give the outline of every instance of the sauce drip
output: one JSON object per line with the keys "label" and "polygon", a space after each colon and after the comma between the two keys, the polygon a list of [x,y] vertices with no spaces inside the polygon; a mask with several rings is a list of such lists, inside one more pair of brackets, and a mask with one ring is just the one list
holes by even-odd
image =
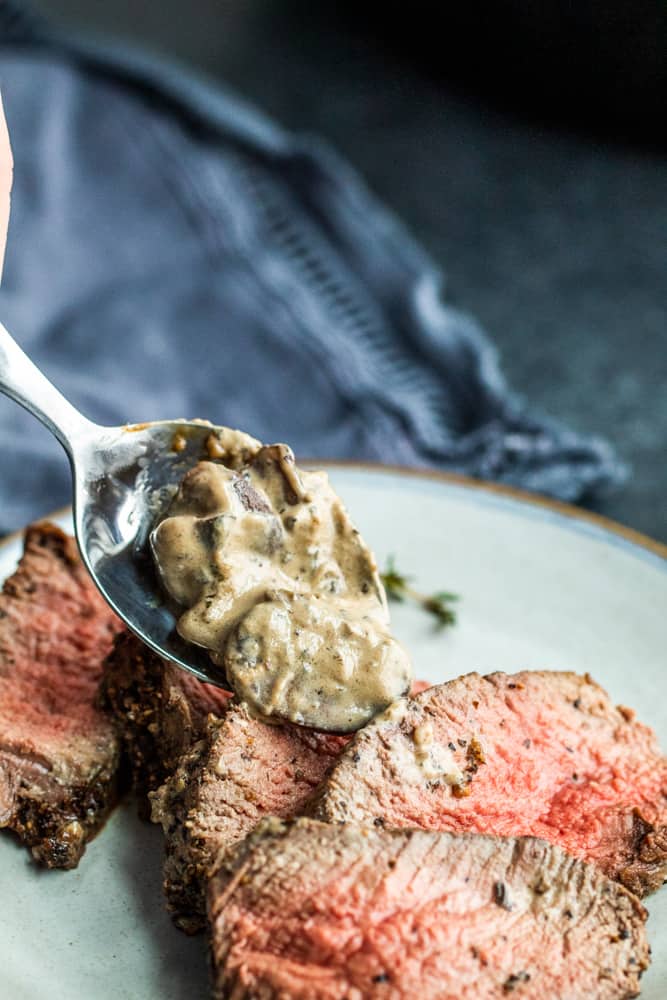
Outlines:
{"label": "sauce drip", "polygon": [[186,474],[166,516],[153,532],[150,544],[166,591],[185,609],[177,624],[181,637],[208,649],[214,662],[224,666],[229,684],[255,713],[338,733],[356,730],[408,691],[413,676],[407,653],[391,635],[386,597],[372,553],[354,527],[324,472],[298,470],[288,445],[262,446],[246,435],[224,429],[216,439],[219,447],[207,450],[221,461],[201,461]]}

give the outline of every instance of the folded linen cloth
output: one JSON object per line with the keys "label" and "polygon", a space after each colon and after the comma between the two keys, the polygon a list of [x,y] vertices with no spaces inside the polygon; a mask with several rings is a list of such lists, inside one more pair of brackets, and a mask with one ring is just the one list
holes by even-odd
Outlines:
{"label": "folded linen cloth", "polygon": [[[351,169],[317,138],[287,133],[232,94],[168,64],[131,51],[57,37],[22,17],[20,8],[5,2],[0,8],[0,81],[16,159],[11,224],[0,303],[0,318],[55,383],[89,418],[108,424],[187,416],[243,428],[264,440],[289,440],[300,457],[350,457],[452,470],[574,500],[622,481],[626,471],[610,446],[600,439],[577,433],[534,411],[506,386],[493,345],[473,320],[442,301],[442,272]],[[10,530],[70,499],[69,473],[62,451],[34,419],[0,397],[0,531]]]}

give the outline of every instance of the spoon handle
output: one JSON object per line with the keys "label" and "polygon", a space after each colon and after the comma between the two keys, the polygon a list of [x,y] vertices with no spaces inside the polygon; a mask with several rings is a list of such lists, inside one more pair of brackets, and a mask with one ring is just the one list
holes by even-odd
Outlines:
{"label": "spoon handle", "polygon": [[0,94],[0,279],[2,273],[10,210],[10,198],[12,183],[13,161],[9,137],[2,102],[2,98]]}
{"label": "spoon handle", "polygon": [[95,430],[96,426],[76,410],[42,373],[23,351],[0,322],[0,391],[16,401],[39,419],[57,438],[71,457],[73,458],[77,441]]}

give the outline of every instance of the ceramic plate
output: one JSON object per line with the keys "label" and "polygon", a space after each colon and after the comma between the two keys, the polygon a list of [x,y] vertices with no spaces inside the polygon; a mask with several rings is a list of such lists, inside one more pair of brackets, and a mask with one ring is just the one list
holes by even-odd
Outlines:
{"label": "ceramic plate", "polygon": [[[471,670],[567,669],[591,673],[619,703],[631,705],[656,731],[667,749],[667,548],[567,508],[537,503],[529,498],[447,477],[411,474],[382,468],[331,467],[331,479],[383,565],[389,553],[422,591],[451,590],[461,595],[458,625],[438,634],[424,613],[404,605],[393,606],[395,631],[412,652],[417,676],[436,683]],[[131,802],[118,809],[74,872],[41,872],[9,835],[0,837],[0,996],[12,1000],[199,1000],[209,994],[203,937],[187,938],[173,928],[164,910],[160,889],[161,835],[157,829],[136,819]],[[648,900],[654,961],[643,980],[645,1000],[663,1000],[667,995],[667,887]],[[0,577],[10,574],[20,553],[20,539],[10,539],[0,549]],[[69,528],[69,515],[60,515],[57,522]]]}

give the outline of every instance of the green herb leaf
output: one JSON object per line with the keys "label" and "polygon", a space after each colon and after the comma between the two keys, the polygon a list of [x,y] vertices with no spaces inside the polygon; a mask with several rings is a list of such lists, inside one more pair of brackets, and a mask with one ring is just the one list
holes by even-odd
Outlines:
{"label": "green herb leaf", "polygon": [[441,591],[431,595],[424,595],[412,587],[410,583],[412,578],[399,572],[396,567],[394,556],[388,556],[386,571],[380,575],[389,599],[398,602],[403,602],[407,599],[412,600],[435,618],[438,630],[456,623],[456,613],[449,605],[459,600],[459,595],[448,591]]}
{"label": "green herb leaf", "polygon": [[438,594],[431,597],[424,597],[421,603],[424,609],[435,617],[438,627],[442,628],[446,626],[455,624],[456,620],[456,614]]}
{"label": "green herb leaf", "polygon": [[387,562],[387,567],[384,573],[381,574],[381,578],[386,591],[389,598],[398,602],[403,602],[409,589],[409,578],[404,576],[397,571],[393,556],[389,556]]}

